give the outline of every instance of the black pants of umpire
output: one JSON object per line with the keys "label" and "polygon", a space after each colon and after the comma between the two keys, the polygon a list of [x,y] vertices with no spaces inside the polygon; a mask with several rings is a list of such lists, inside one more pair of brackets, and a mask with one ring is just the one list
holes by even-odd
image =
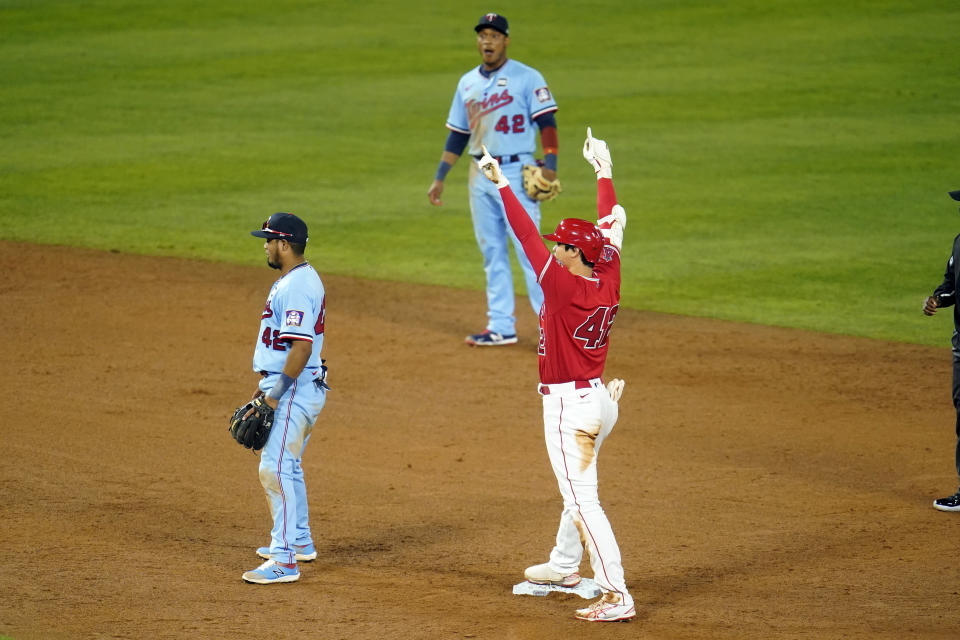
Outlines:
{"label": "black pants of umpire", "polygon": [[957,437],[955,455],[955,461],[959,480],[960,478],[960,352],[954,350],[953,356],[952,392],[953,402],[957,414],[955,431]]}

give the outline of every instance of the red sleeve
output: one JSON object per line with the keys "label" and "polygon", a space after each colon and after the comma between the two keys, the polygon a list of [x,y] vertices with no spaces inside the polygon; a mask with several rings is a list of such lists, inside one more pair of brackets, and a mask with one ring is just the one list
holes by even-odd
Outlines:
{"label": "red sleeve", "polygon": [[[617,291],[617,296],[619,300],[620,277],[620,250],[606,241],[600,258],[597,262],[594,269],[595,275],[612,282]],[[612,225],[612,219],[602,224],[598,221],[609,215],[617,202],[612,180],[608,178],[600,178],[597,182],[597,201],[598,225],[601,229],[608,228]]]}
{"label": "red sleeve", "polygon": [[515,234],[521,243],[535,273],[540,274],[552,256],[540,236],[539,231],[509,186],[498,189],[503,202],[508,220]]}
{"label": "red sleeve", "polygon": [[598,219],[609,215],[613,207],[617,202],[612,180],[609,178],[600,178],[597,182],[597,203]]}

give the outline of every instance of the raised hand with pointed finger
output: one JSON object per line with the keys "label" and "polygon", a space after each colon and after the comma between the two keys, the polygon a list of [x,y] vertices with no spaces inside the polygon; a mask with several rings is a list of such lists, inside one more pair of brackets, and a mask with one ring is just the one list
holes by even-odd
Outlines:
{"label": "raised hand with pointed finger", "polygon": [[594,168],[598,178],[612,178],[612,162],[608,146],[604,140],[593,138],[590,126],[587,129],[587,136],[583,146],[583,155],[587,162],[591,164]]}
{"label": "raised hand with pointed finger", "polygon": [[509,185],[509,182],[503,174],[496,158],[492,157],[489,153],[485,145],[482,145],[483,155],[476,161],[481,172],[492,182],[499,188]]}

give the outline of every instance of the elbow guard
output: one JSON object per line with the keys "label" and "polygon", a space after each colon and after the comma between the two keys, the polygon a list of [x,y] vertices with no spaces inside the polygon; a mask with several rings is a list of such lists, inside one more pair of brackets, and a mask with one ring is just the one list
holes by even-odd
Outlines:
{"label": "elbow guard", "polygon": [[598,220],[598,226],[601,230],[610,226],[615,222],[619,222],[622,228],[625,228],[627,220],[625,210],[621,205],[615,204],[612,208],[609,214]]}
{"label": "elbow guard", "polygon": [[598,226],[602,234],[607,241],[618,249],[622,248],[623,233],[626,225],[626,214],[624,209],[621,205],[617,204],[612,207],[611,213],[598,220]]}

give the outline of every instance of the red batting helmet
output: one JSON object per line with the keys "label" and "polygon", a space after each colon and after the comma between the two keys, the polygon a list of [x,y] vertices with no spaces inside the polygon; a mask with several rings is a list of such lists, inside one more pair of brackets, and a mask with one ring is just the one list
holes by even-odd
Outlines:
{"label": "red batting helmet", "polygon": [[580,249],[584,257],[588,262],[595,263],[599,257],[605,241],[599,230],[594,224],[582,219],[568,218],[561,221],[553,233],[542,235],[545,239],[574,246]]}

